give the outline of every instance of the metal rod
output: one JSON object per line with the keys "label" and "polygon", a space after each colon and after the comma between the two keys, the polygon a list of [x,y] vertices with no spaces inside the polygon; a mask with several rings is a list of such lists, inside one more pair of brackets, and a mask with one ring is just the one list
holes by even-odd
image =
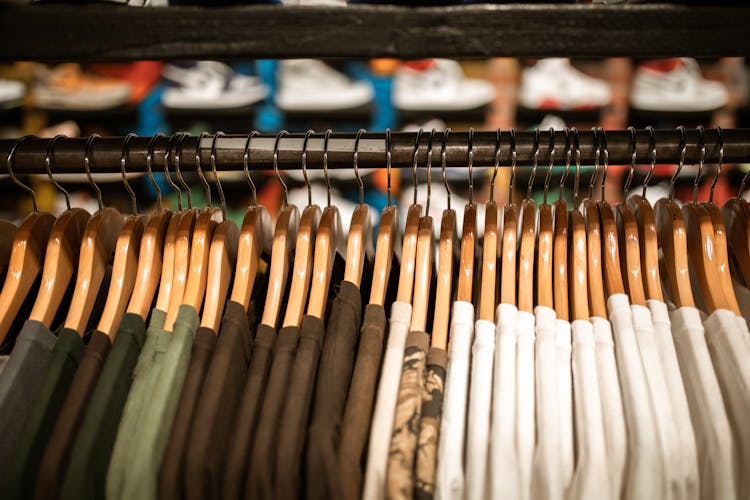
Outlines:
{"label": "metal rod", "polygon": [[[54,174],[83,173],[87,138],[60,138],[55,143],[53,156]],[[14,159],[14,174],[46,173],[45,158],[50,139],[28,138],[18,145]],[[89,153],[93,173],[119,173],[124,137],[102,137],[93,144]],[[222,171],[242,171],[247,135],[228,135],[216,139],[216,169]],[[358,164],[360,168],[384,168],[386,164],[385,133],[366,133],[361,135],[358,147]],[[334,169],[351,168],[356,137],[356,133],[333,133],[328,140],[328,167]],[[724,163],[750,162],[750,129],[725,129],[723,133],[724,155]],[[249,153],[249,168],[253,170],[272,170],[276,134],[263,134],[252,137]],[[278,141],[278,164],[280,170],[300,170],[305,134],[289,134]],[[609,165],[629,165],[632,157],[632,137],[628,130],[606,131]],[[674,164],[680,160],[680,133],[677,129],[656,130],[657,164]],[[495,165],[496,131],[474,132],[473,143],[474,167],[491,167]],[[391,133],[392,167],[411,168],[414,151],[415,133]],[[467,167],[468,134],[452,132],[446,144],[446,167]],[[128,142],[128,172],[145,172],[148,147],[151,137],[134,137]],[[531,166],[533,158],[533,131],[516,132],[517,165]],[[324,134],[312,134],[307,141],[307,169],[322,169]],[[697,164],[700,158],[701,138],[698,129],[687,129],[685,164]],[[595,152],[592,131],[580,131],[581,165],[593,165]],[[717,131],[709,128],[705,131],[706,165],[718,161]],[[161,169],[169,142],[168,136],[155,139],[152,169]],[[636,154],[644,163],[650,156],[648,131],[639,129],[636,133]],[[510,166],[509,132],[505,129],[501,134],[500,166]],[[213,136],[204,136],[200,141],[201,164],[209,164]],[[417,155],[419,168],[426,166],[429,134],[423,134]],[[181,151],[195,151],[199,141],[198,136],[186,136]],[[181,165],[183,172],[195,170],[195,156],[184,154]],[[6,157],[17,140],[0,140],[0,157]],[[549,161],[548,145],[541,144],[538,161]],[[555,131],[555,143],[565,143],[565,130]],[[441,143],[433,140],[433,157],[441,154]],[[2,164],[0,174],[6,174],[8,169]]]}

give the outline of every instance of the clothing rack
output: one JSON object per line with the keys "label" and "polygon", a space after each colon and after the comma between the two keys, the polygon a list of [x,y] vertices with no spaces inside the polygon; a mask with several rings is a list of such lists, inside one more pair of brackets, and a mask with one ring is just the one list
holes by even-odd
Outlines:
{"label": "clothing rack", "polygon": [[[16,144],[11,167],[16,175],[46,173],[45,157],[50,150],[50,168],[55,174],[84,172],[84,160],[88,155],[91,174],[120,172],[124,137],[103,137],[92,140],[86,153],[88,138],[58,138],[50,149],[50,139],[29,137],[22,140],[0,140],[0,155],[7,159]],[[196,149],[200,150],[200,165],[203,172],[211,169],[211,150],[215,147],[215,168],[221,171],[242,170],[248,135],[218,136],[204,135],[183,137],[180,150],[180,168],[184,171],[196,171]],[[727,129],[721,131],[721,140],[717,129],[706,129],[702,140],[699,129],[685,129],[684,164],[697,164],[701,158],[701,144],[705,145],[705,164],[717,163],[723,143],[723,163],[750,162],[750,129]],[[252,170],[269,170],[274,168],[274,152],[279,170],[301,170],[305,134],[259,134],[252,137],[248,151],[248,168]],[[444,133],[423,131],[416,142],[418,133],[390,133],[391,166],[395,168],[413,168],[417,143],[416,165],[419,169],[426,167],[428,148],[432,146],[432,168],[438,170],[442,167],[441,156]],[[615,130],[596,135],[591,131],[577,132],[581,165],[594,165],[597,161],[597,142],[599,146],[599,163],[603,164],[606,151],[609,164],[630,164],[632,160],[632,136],[628,130]],[[326,134],[319,133],[308,136],[306,161],[307,169],[323,169],[323,152],[327,151],[327,166],[331,169],[353,168],[356,133],[330,133],[326,141]],[[178,143],[176,136],[158,136],[152,141],[152,137],[132,137],[125,149],[125,169],[129,172],[146,172],[150,143],[152,148],[151,171],[163,171],[165,155],[170,147],[168,162],[173,165]],[[651,163],[652,147],[656,149],[656,163],[676,164],[680,162],[683,143],[681,131],[674,129],[655,130],[652,137],[650,130],[642,129],[635,133],[636,164]],[[532,166],[536,155],[538,167],[548,166],[552,138],[546,130],[539,133],[524,131],[515,133],[516,166]],[[358,168],[386,168],[386,133],[362,133],[356,148]],[[495,166],[498,141],[497,132],[474,132],[471,139],[472,165],[477,168]],[[451,132],[446,139],[446,168],[467,167],[469,158],[470,132]],[[568,130],[554,131],[555,165],[564,165],[570,149],[572,166],[576,164],[575,134]],[[499,136],[499,165],[505,167],[512,165],[511,133],[501,129]],[[8,173],[7,162],[1,162],[0,173]]]}

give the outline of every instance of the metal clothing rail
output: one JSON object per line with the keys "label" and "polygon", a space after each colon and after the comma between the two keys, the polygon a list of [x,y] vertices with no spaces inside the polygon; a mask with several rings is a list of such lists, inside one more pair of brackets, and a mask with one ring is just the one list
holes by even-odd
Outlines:
{"label": "metal clothing rail", "polygon": [[[203,172],[211,169],[211,148],[215,145],[215,167],[219,171],[242,170],[246,151],[250,170],[269,170],[274,168],[274,151],[279,170],[301,170],[304,134],[277,135],[260,133],[252,138],[249,149],[245,151],[248,135],[220,135],[215,142],[213,136],[186,136],[182,141],[180,158],[181,171],[196,171],[196,152]],[[13,147],[17,144],[11,167],[16,175],[46,173],[45,159],[49,148],[51,169],[55,173],[83,173],[88,138],[59,138],[50,149],[50,139],[28,137],[19,143],[15,140],[0,140],[0,155],[7,160]],[[698,129],[686,129],[684,139],[686,164],[699,163],[702,143],[705,147],[705,163],[718,162],[719,152],[723,146],[723,161],[727,163],[750,162],[750,129],[725,129],[720,133],[715,129],[706,129],[702,139]],[[497,133],[490,132],[474,132],[470,147],[468,132],[450,132],[445,145],[446,167],[468,167],[470,150],[474,167],[494,166],[496,160]],[[591,131],[577,132],[581,165],[594,165],[598,141],[600,162],[604,162],[604,148],[608,155],[609,164],[631,164],[633,143],[631,133],[626,130],[613,130],[597,136]],[[328,169],[353,168],[356,133],[331,133],[326,143],[325,134],[313,134],[308,137],[306,148],[307,169],[322,169],[325,148]],[[680,160],[683,143],[681,131],[675,129],[657,130],[652,135],[647,129],[636,130],[635,143],[638,164],[650,164],[653,143],[656,151],[656,163],[676,165]],[[90,172],[94,174],[120,172],[124,137],[101,137],[91,141],[88,155]],[[533,165],[535,153],[539,167],[549,166],[550,132],[540,131],[535,140],[535,131],[515,132],[515,152],[518,167]],[[365,133],[360,136],[358,147],[358,168],[381,168],[386,166],[386,137],[384,133]],[[393,168],[412,168],[417,132],[390,134],[391,163]],[[133,137],[126,146],[125,164],[127,172],[146,172],[148,152],[152,137]],[[440,169],[443,133],[424,131],[419,138],[416,160],[418,169],[426,167],[429,145],[432,140],[432,169]],[[151,166],[153,172],[163,171],[166,154],[170,170],[174,168],[174,159],[177,152],[177,136],[161,136],[154,139]],[[564,165],[566,157],[566,136],[573,151],[574,134],[564,131],[554,131],[555,165]],[[503,129],[500,133],[499,166],[511,166],[511,133]],[[0,161],[0,174],[8,173],[6,161]],[[572,159],[574,164],[577,155],[573,152]]]}

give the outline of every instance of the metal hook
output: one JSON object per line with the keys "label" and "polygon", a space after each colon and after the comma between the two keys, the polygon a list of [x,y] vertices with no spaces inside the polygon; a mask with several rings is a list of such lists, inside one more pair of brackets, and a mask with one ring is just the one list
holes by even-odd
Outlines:
{"label": "metal hook", "polygon": [[579,135],[578,131],[576,127],[572,127],[571,131],[573,138],[573,148],[576,154],[575,157],[575,165],[574,188],[573,196],[574,202],[577,204],[579,200],[580,190],[580,163],[581,155],[580,148]]}
{"label": "metal hook", "polygon": [[599,136],[599,132],[598,127],[593,127],[592,129],[595,152],[594,170],[590,182],[588,195],[588,199],[592,198],[594,190],[594,186],[596,182],[598,175],[601,152],[601,140]]}
{"label": "metal hook", "polygon": [[207,207],[210,207],[212,204],[212,198],[210,186],[204,175],[202,168],[200,159],[201,151],[201,142],[204,137],[208,137],[211,135],[205,131],[201,132],[198,138],[195,155],[196,167],[196,171],[203,186],[206,197],[207,203]]}
{"label": "metal hook", "polygon": [[449,186],[447,179],[446,167],[447,163],[447,149],[446,151],[447,141],[448,137],[451,131],[451,128],[446,128],[443,134],[443,138],[441,142],[441,173],[443,184],[445,188],[447,195],[447,209],[450,210],[451,208],[451,194]]}
{"label": "metal hook", "polygon": [[651,153],[650,166],[649,172],[644,180],[644,183],[642,191],[642,197],[646,199],[646,194],[647,188],[654,174],[656,161],[656,142],[655,129],[651,126],[647,126],[646,129],[649,133],[649,148]]}
{"label": "metal hook", "polygon": [[90,169],[90,154],[92,145],[94,141],[100,137],[98,134],[92,134],[87,140],[85,149],[84,162],[84,166],[86,175],[91,185],[96,193],[98,204],[99,210],[103,210],[103,205],[102,194],[100,189],[93,180]]}
{"label": "metal hook", "polygon": [[420,128],[416,136],[414,147],[412,162],[413,186],[413,204],[416,205],[417,203],[417,163],[419,148],[421,140],[421,136],[423,132],[423,128]]}
{"label": "metal hook", "polygon": [[474,195],[473,172],[473,144],[474,128],[470,127],[468,133],[468,164],[469,186],[469,205],[473,206]]}
{"label": "metal hook", "polygon": [[[723,158],[724,154],[724,148],[723,131],[720,126],[717,125],[715,128],[717,132],[717,138],[719,150],[718,155],[718,160],[716,172],[710,188],[709,202],[713,204],[714,193],[715,187],[722,169]],[[738,196],[741,196],[741,192],[738,192]],[[748,175],[746,174],[745,179]]]}
{"label": "metal hook", "polygon": [[[137,202],[135,193],[129,184],[126,173],[126,157],[128,156],[129,152],[128,146],[131,139],[137,135],[133,133],[130,133],[125,136],[122,147],[121,159],[120,164],[123,183],[131,199],[131,214],[135,215],[137,212]],[[66,202],[67,200],[67,191],[66,193]],[[70,208],[68,200],[68,209]],[[51,175],[48,168],[48,173],[50,173],[50,179]]]}
{"label": "metal hook", "polygon": [[605,200],[605,190],[606,182],[608,171],[608,160],[609,156],[608,151],[608,147],[606,135],[606,131],[601,127],[599,127],[599,132],[601,135],[601,139],[603,146],[604,159],[603,160],[603,167],[601,183],[601,201],[604,202]]}
{"label": "metal hook", "polygon": [[703,126],[699,125],[697,129],[699,133],[699,144],[700,156],[699,160],[698,171],[694,182],[693,191],[693,203],[696,204],[698,199],[698,192],[703,171],[705,162],[706,151],[705,140],[705,130]]}
{"label": "metal hook", "polygon": [[305,133],[303,143],[301,161],[301,165],[303,176],[304,177],[308,193],[308,206],[312,206],[312,187],[308,177],[307,170],[307,145],[309,137],[314,133],[314,130],[310,129]]}
{"label": "metal hook", "polygon": [[538,129],[534,130],[533,154],[533,159],[532,168],[527,187],[526,199],[531,199],[532,192],[532,188],[535,180],[538,163],[539,147],[539,143],[540,133]]}
{"label": "metal hook", "polygon": [[328,144],[330,136],[332,133],[332,129],[327,129],[324,135],[324,140],[323,163],[323,167],[324,179],[326,184],[327,196],[327,206],[330,207],[331,203],[331,187],[328,169]]}
{"label": "metal hook", "polygon": [[223,220],[227,219],[226,214],[227,216],[226,202],[222,186],[221,185],[216,167],[216,143],[218,138],[225,135],[223,132],[219,131],[214,134],[211,147],[210,160],[216,188],[220,199]]}
{"label": "metal hook", "polygon": [[13,171],[12,165],[16,151],[20,143],[29,138],[33,138],[36,136],[30,135],[26,135],[17,140],[9,152],[6,162],[7,169],[10,176],[14,183],[31,195],[33,207],[33,213],[38,213],[38,207],[36,194],[34,190],[19,180],[15,175]]}
{"label": "metal hook", "polygon": [[150,139],[147,151],[146,163],[146,167],[147,175],[150,181],[156,192],[157,204],[158,210],[161,212],[163,209],[162,199],[162,195],[161,190],[158,184],[153,175],[152,168],[152,160],[155,143],[158,138],[163,136],[165,134],[157,133]]}
{"label": "metal hook", "polygon": [[169,157],[171,153],[172,145],[173,140],[179,139],[180,135],[181,134],[177,134],[177,136],[173,135],[169,137],[165,152],[163,159],[165,180],[170,187],[177,195],[178,206],[178,210],[182,211],[182,193],[179,187],[173,180],[169,172]]}
{"label": "metal hook", "polygon": [[512,127],[509,131],[510,135],[511,164],[511,176],[509,181],[509,185],[508,202],[512,204],[513,198],[513,194],[515,181],[516,167],[517,161],[516,138],[515,131]]}
{"label": "metal hook", "polygon": [[[175,149],[174,162],[175,173],[179,183],[182,188],[186,193],[188,206],[188,209],[192,209],[192,199],[190,186],[185,181],[181,171],[181,164],[183,143],[185,138],[189,137],[189,133],[182,133],[178,138]],[[180,204],[181,202],[181,192],[180,194]]]}
{"label": "metal hook", "polygon": [[388,207],[392,207],[391,188],[391,177],[392,161],[391,138],[391,131],[388,127],[385,132],[386,152],[386,162],[387,184],[387,203]]}
{"label": "metal hook", "polygon": [[670,201],[674,201],[674,194],[676,182],[677,178],[681,171],[683,167],[685,159],[687,149],[686,142],[686,138],[687,134],[684,126],[678,126],[677,129],[680,133],[680,157],[678,165],[676,170],[670,179],[669,198]]}
{"label": "metal hook", "polygon": [[[283,208],[287,207],[288,203],[288,188],[286,184],[282,178],[278,168],[278,148],[279,142],[281,137],[288,135],[288,132],[285,130],[281,130],[276,136],[274,145],[273,160],[273,168],[278,180],[282,187],[284,195],[283,200]],[[327,180],[327,151],[324,155],[324,162],[326,171],[324,173]],[[329,195],[329,201],[330,199],[330,193]],[[330,200],[329,203],[330,206]]]}
{"label": "metal hook", "polygon": [[52,161],[52,157],[54,153],[54,145],[57,140],[61,138],[65,138],[66,136],[59,134],[50,140],[45,156],[45,166],[49,178],[56,188],[62,192],[65,198],[67,211],[71,209],[69,192],[66,190],[53,178],[51,166]]}
{"label": "metal hook", "polygon": [[431,197],[431,178],[432,156],[433,139],[437,129],[432,128],[428,141],[427,158],[427,196],[426,209],[425,213],[429,216],[429,212]]}
{"label": "metal hook", "polygon": [[359,142],[361,135],[367,131],[363,129],[359,129],[356,135],[354,147],[353,160],[353,166],[356,179],[358,184],[359,190],[359,203],[360,205],[364,204],[364,187],[363,182],[360,176],[358,168],[358,157],[359,149],[358,151]]}
{"label": "metal hook", "polygon": [[627,199],[627,194],[630,189],[634,175],[637,158],[637,143],[636,130],[634,126],[629,126],[627,129],[630,135],[631,155],[631,160],[630,169],[624,185],[623,192],[623,200]]}
{"label": "metal hook", "polygon": [[549,187],[551,181],[551,177],[554,165],[555,155],[555,131],[553,127],[550,127],[548,131],[549,131],[549,166],[545,179],[544,183],[543,202],[546,206],[547,203]]}
{"label": "metal hook", "polygon": [[572,153],[572,145],[569,128],[565,128],[565,145],[566,157],[564,170],[561,176],[560,180],[560,184],[558,197],[558,201],[561,201],[563,199],[564,189],[567,179],[569,175],[569,171],[571,163]]}
{"label": "metal hook", "polygon": [[[243,160],[243,166],[245,177],[251,192],[251,198],[253,206],[257,206],[257,190],[249,170],[249,154],[251,142],[252,138],[259,134],[258,130],[253,130],[248,136],[246,140],[244,151]],[[303,160],[304,158],[304,152],[303,154]],[[306,171],[305,173],[305,179],[306,177]],[[303,164],[304,167],[304,161]]]}
{"label": "metal hook", "polygon": [[494,169],[490,185],[490,201],[494,201],[494,192],[496,177],[498,172],[500,160],[501,138],[501,131],[498,127],[496,130],[495,161],[494,164]]}

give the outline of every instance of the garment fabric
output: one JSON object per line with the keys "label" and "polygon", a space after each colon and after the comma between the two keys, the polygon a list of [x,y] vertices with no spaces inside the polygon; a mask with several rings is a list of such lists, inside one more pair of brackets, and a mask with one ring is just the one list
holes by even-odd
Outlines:
{"label": "garment fabric", "polygon": [[679,451],[679,459],[674,462],[681,464],[681,471],[684,484],[685,498],[692,499],[699,499],[699,475],[697,451],[695,439],[695,433],[691,419],[689,406],[672,335],[671,326],[668,309],[664,302],[655,300],[647,300],[647,305],[650,311],[654,327],[656,344],[667,387],[669,400],[672,404],[673,424],[677,433],[676,437]]}
{"label": "garment fabric", "polygon": [[429,500],[433,498],[435,491],[437,455],[442,407],[444,396],[446,371],[448,360],[448,352],[438,347],[431,347],[427,355],[425,379],[422,395],[422,404],[416,457],[414,497],[418,500]]}
{"label": "garment fabric", "polygon": [[575,409],[576,465],[568,497],[583,500],[592,500],[612,498],[609,486],[609,473],[607,465],[607,448],[597,372],[596,349],[593,326],[589,321],[577,320],[572,323],[572,366],[575,400]]}
{"label": "garment fabric", "polygon": [[740,310],[741,316],[746,321],[746,325],[750,325],[750,289],[733,278],[732,281],[733,288]]}
{"label": "garment fabric", "polygon": [[556,367],[560,430],[561,480],[563,485],[563,491],[567,490],[574,473],[574,440],[573,409],[572,370],[571,325],[569,321],[557,318],[555,327]]}
{"label": "garment fabric", "polygon": [[307,480],[307,500],[341,499],[342,495],[339,481],[338,452],[341,435],[341,427],[346,404],[346,400],[353,372],[362,314],[362,304],[359,286],[342,279],[331,308],[318,369],[311,423],[308,435],[306,460]]}
{"label": "garment fabric", "polygon": [[750,349],[733,312],[729,310],[720,309],[715,311],[703,322],[708,347],[721,389],[735,445],[734,449],[737,492],[738,498],[750,498],[750,479],[747,473],[750,468],[750,428],[747,424],[750,420]]}
{"label": "garment fabric", "polygon": [[663,480],[662,445],[659,440],[653,406],[649,398],[649,390],[638,345],[633,327],[633,321],[628,297],[624,294],[612,294],[607,300],[608,312],[613,334],[625,418],[628,432],[628,463],[622,496],[623,499],[663,498],[667,493],[666,484]]}
{"label": "garment fabric", "polygon": [[534,453],[531,489],[531,498],[543,500],[563,499],[564,495],[563,475],[561,455],[560,414],[559,393],[557,375],[557,349],[555,341],[556,315],[554,309],[544,306],[537,306],[534,311],[535,317],[535,353],[534,365],[535,369],[536,447]]}
{"label": "garment fabric", "polygon": [[606,443],[608,479],[611,500],[617,500],[621,498],[627,462],[627,442],[628,438],[617,366],[611,324],[608,319],[597,317],[591,317],[590,321],[592,325],[595,340],[597,375]]}
{"label": "garment fabric", "polygon": [[450,355],[446,375],[445,391],[440,426],[436,475],[435,498],[444,500],[463,497],[464,485],[464,465],[463,454],[464,450],[470,366],[471,346],[473,342],[474,318],[474,304],[462,301],[455,301],[452,306],[449,349]]}
{"label": "garment fabric", "polygon": [[182,390],[159,472],[158,495],[161,500],[182,499],[185,495],[184,483],[185,453],[189,437],[189,433],[205,377],[217,340],[217,335],[212,329],[205,327],[198,327],[192,345],[189,364],[186,373]]}
{"label": "garment fabric", "polygon": [[363,492],[363,500],[379,500],[386,498],[386,478],[390,441],[388,437],[392,435],[393,423],[404,356],[405,344],[412,312],[411,304],[397,301],[392,304],[389,327],[389,333],[378,386],[377,395],[370,433],[365,480]]}
{"label": "garment fabric", "polygon": [[530,497],[536,433],[535,416],[536,412],[534,374],[535,318],[533,314],[525,311],[518,311],[517,320],[516,382],[516,446],[518,455],[519,473],[519,499],[525,499]]}
{"label": "garment fabric", "polygon": [[363,479],[363,464],[377,387],[377,383],[384,346],[386,330],[386,316],[384,308],[377,304],[367,304],[364,311],[363,322],[360,332],[360,340],[343,418],[338,459],[342,497],[347,500],[356,500],[360,497]]}
{"label": "garment fabric", "polygon": [[280,425],[283,430],[279,435],[275,469],[276,469],[274,491],[277,499],[299,498],[304,491],[303,455],[307,438],[311,404],[317,376],[318,364],[325,334],[325,326],[322,319],[309,315],[304,315],[300,328],[300,337]]}
{"label": "garment fabric", "polygon": [[155,308],[152,312],[146,340],[133,372],[133,381],[123,411],[110,459],[106,482],[106,498],[116,500],[122,497],[127,471],[132,461],[132,453],[135,436],[139,433],[141,418],[147,407],[151,402],[151,397],[158,378],[161,359],[165,354],[169,345],[170,333],[163,329],[166,318],[166,313]]}
{"label": "garment fabric", "polygon": [[467,500],[477,500],[485,498],[488,490],[488,462],[491,412],[493,367],[495,344],[495,332],[496,326],[494,322],[480,319],[476,321],[474,330],[475,334],[472,350],[467,422],[466,449],[466,475],[465,492]]}
{"label": "garment fabric", "polygon": [[516,438],[517,399],[516,366],[518,331],[517,323],[518,311],[515,305],[502,303],[497,306],[496,313],[497,319],[493,374],[493,394],[492,399],[489,477],[491,498],[520,498],[520,476]]}
{"label": "garment fabric", "polygon": [[273,359],[268,378],[268,383],[259,418],[255,441],[251,450],[249,466],[246,473],[246,498],[261,499],[273,499],[274,468],[280,428],[278,424],[282,414],[292,368],[299,338],[299,328],[294,326],[280,328],[274,348]]}
{"label": "garment fabric", "polygon": [[0,376],[9,358],[9,355],[0,355]]}
{"label": "garment fabric", "polygon": [[392,499],[401,499],[412,498],[415,484],[414,469],[418,439],[427,352],[429,348],[429,336],[424,332],[413,332],[408,333],[405,344],[405,351],[391,437],[387,473],[387,498]]}
{"label": "garment fabric", "polygon": [[681,307],[669,312],[673,339],[692,420],[698,457],[700,498],[724,499],[737,498],[736,479],[734,473],[734,449],[735,445],[717,374],[712,361],[699,311],[693,307]]}
{"label": "garment fabric", "polygon": [[34,484],[42,455],[50,438],[51,432],[67,394],[85,349],[82,338],[74,330],[63,328],[59,333],[46,370],[34,400],[30,407],[16,445],[12,460],[8,463],[0,484],[1,491],[10,498],[30,498],[34,492]]}
{"label": "garment fabric", "polygon": [[[219,333],[198,399],[185,447],[183,487],[185,492],[195,491],[204,498],[220,498],[225,461],[233,433],[237,427],[237,412],[251,359],[258,310],[262,306],[253,298],[246,312],[240,303],[229,301],[226,306]],[[169,487],[162,477],[164,488]]]}
{"label": "garment fabric", "polygon": [[57,338],[43,323],[28,319],[24,324],[17,338],[7,363],[0,378],[0,427],[3,433],[3,439],[0,439],[0,468],[6,470],[12,459],[22,428],[44,379]]}

